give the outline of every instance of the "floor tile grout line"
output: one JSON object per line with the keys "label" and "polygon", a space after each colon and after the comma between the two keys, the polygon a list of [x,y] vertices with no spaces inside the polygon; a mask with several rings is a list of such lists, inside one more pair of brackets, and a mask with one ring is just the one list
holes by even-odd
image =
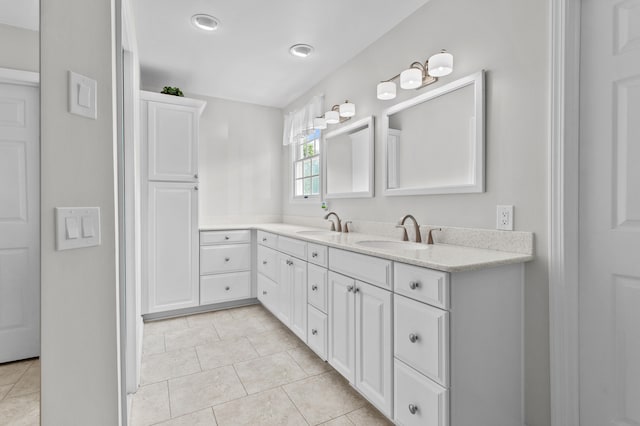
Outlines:
{"label": "floor tile grout line", "polygon": [[238,380],[242,386],[245,393],[244,397],[248,396],[249,394],[244,383],[241,378],[236,368],[235,364],[231,364],[231,365]]}
{"label": "floor tile grout line", "polygon": [[169,411],[169,419],[173,419],[172,409],[171,404],[171,395],[169,383],[169,381],[167,378],[166,383],[167,392]]}
{"label": "floor tile grout line", "polygon": [[309,419],[306,418],[300,409],[291,398],[285,388],[284,390],[284,386],[285,385],[281,386],[280,387],[289,400],[293,405],[298,413],[300,414],[307,424],[308,425],[310,425]]}

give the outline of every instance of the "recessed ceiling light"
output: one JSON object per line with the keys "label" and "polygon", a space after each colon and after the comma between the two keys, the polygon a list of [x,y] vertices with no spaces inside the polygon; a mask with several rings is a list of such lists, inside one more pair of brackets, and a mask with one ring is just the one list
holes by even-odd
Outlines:
{"label": "recessed ceiling light", "polygon": [[305,58],[309,56],[313,51],[313,47],[307,44],[296,44],[292,46],[291,46],[289,50],[290,54],[294,55],[295,56]]}
{"label": "recessed ceiling light", "polygon": [[197,14],[192,16],[191,21],[194,26],[202,30],[209,31],[214,31],[218,29],[220,23],[218,19],[210,15],[204,14]]}

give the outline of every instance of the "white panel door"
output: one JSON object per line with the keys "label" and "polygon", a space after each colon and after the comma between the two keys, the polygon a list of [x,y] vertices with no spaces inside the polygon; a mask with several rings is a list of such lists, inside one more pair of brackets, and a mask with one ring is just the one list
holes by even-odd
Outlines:
{"label": "white panel door", "polygon": [[190,307],[199,305],[199,280],[198,263],[199,245],[197,221],[198,204],[197,187],[193,183],[149,182],[148,261],[149,259],[148,300],[147,313],[158,312]]}
{"label": "white panel door", "polygon": [[392,395],[393,354],[392,343],[392,296],[391,292],[356,280],[355,287],[355,336],[356,340],[355,385],[377,408],[387,416],[391,417],[393,404]]}
{"label": "white panel door", "polygon": [[291,265],[292,273],[292,286],[291,290],[292,294],[291,319],[291,329],[297,336],[305,342],[307,342],[307,262],[292,257],[293,264]]}
{"label": "white panel door", "polygon": [[198,128],[199,112],[195,108],[156,102],[148,102],[148,120],[147,124],[148,150],[148,179],[160,181],[195,181],[197,177]]}
{"label": "white panel door", "polygon": [[278,267],[279,271],[278,292],[278,317],[283,323],[289,327],[291,327],[292,285],[292,258],[284,254],[278,253]]}
{"label": "white panel door", "polygon": [[329,290],[328,313],[329,330],[328,335],[329,339],[328,350],[328,362],[351,383],[354,383],[355,377],[355,311],[354,298],[355,280],[335,273],[331,271],[329,273]]}
{"label": "white panel door", "polygon": [[580,337],[580,425],[585,426],[615,425],[620,426],[640,426],[640,0],[582,0],[580,88],[580,264],[579,299]]}
{"label": "white panel door", "polygon": [[40,258],[39,235],[39,104],[38,89],[34,87],[0,84],[0,363],[38,356],[40,352]]}

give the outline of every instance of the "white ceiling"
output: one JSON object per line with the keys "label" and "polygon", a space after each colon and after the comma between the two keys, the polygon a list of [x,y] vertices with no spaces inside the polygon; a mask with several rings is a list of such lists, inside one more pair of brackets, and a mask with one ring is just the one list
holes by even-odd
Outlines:
{"label": "white ceiling", "polygon": [[37,31],[39,30],[39,0],[0,0],[0,23],[32,30]]}
{"label": "white ceiling", "polygon": [[[159,90],[164,86],[177,86],[187,92],[257,104],[279,107],[285,106],[357,54],[429,0],[318,0],[132,0],[144,87],[151,90]],[[190,23],[191,16],[197,13],[205,13],[217,17],[221,22],[219,29],[210,33],[197,30]],[[308,43],[316,48],[311,56],[305,59],[291,56],[287,49],[295,43]]]}

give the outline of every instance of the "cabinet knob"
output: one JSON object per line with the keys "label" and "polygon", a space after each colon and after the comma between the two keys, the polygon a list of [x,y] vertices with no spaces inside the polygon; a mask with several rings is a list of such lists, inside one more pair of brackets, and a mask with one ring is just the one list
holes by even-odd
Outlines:
{"label": "cabinet knob", "polygon": [[317,285],[312,285],[311,289],[313,290],[311,291],[317,291],[318,287]]}
{"label": "cabinet knob", "polygon": [[265,290],[263,290],[262,294],[265,295],[267,295],[267,291]]}
{"label": "cabinet knob", "polygon": [[265,265],[267,264],[267,260],[263,260],[262,264]]}
{"label": "cabinet knob", "polygon": [[194,178],[197,179],[198,178],[198,174],[196,174],[198,173],[194,174]]}
{"label": "cabinet knob", "polygon": [[196,190],[198,190],[198,186],[194,186],[194,190],[198,191]]}
{"label": "cabinet knob", "polygon": [[225,288],[226,291],[229,291],[230,289],[229,285],[228,287],[227,285]]}
{"label": "cabinet knob", "polygon": [[225,262],[229,262],[230,260],[230,258],[229,257],[225,257]]}
{"label": "cabinet knob", "polygon": [[229,236],[225,236],[225,240],[229,240],[231,238]]}
{"label": "cabinet knob", "polygon": [[287,260],[287,265],[292,266],[294,262],[290,260]]}
{"label": "cabinet knob", "polygon": [[262,239],[263,242],[266,242],[267,240],[266,236],[265,238],[264,236]]}
{"label": "cabinet knob", "polygon": [[318,254],[317,252],[312,252],[312,257],[315,258],[319,255]]}
{"label": "cabinet knob", "polygon": [[359,287],[355,287],[354,289],[354,293],[356,293],[360,292],[360,288]]}
{"label": "cabinet knob", "polygon": [[313,335],[317,335],[318,332],[317,329],[313,329],[311,330],[312,334]]}
{"label": "cabinet knob", "polygon": [[413,404],[409,404],[408,408],[410,413],[413,415],[415,415],[418,410],[418,406]]}
{"label": "cabinet knob", "polygon": [[414,290],[420,287],[420,282],[418,281],[411,281],[409,285],[410,289]]}
{"label": "cabinet knob", "polygon": [[347,290],[348,292],[352,292],[354,290],[354,286],[353,285],[349,285],[348,287],[347,285]]}
{"label": "cabinet knob", "polygon": [[412,332],[409,336],[409,338],[410,342],[414,343],[419,340],[419,336],[417,334],[413,333]]}

